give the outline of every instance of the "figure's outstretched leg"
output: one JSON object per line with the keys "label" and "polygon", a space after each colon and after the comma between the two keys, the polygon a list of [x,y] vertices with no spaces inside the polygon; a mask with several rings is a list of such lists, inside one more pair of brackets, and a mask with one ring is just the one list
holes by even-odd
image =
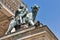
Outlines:
{"label": "figure's outstretched leg", "polygon": [[29,20],[29,23],[32,25],[30,26],[34,26],[34,24],[33,20]]}
{"label": "figure's outstretched leg", "polygon": [[13,29],[16,24],[16,21],[15,20],[11,20],[11,21],[8,28],[7,32],[4,34],[10,34],[12,29]]}
{"label": "figure's outstretched leg", "polygon": [[19,24],[21,25],[22,23],[22,17],[20,16]]}

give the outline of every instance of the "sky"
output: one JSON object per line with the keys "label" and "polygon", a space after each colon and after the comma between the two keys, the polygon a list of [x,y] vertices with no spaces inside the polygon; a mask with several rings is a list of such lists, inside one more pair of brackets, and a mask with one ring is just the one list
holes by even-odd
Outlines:
{"label": "sky", "polygon": [[39,10],[37,14],[36,20],[37,20],[44,24],[45,25],[47,25],[51,31],[55,34],[58,39],[60,40],[60,29],[59,31],[60,27],[60,0],[22,0],[25,4],[31,13],[31,6],[35,5],[33,4],[38,4],[36,5],[40,6]]}

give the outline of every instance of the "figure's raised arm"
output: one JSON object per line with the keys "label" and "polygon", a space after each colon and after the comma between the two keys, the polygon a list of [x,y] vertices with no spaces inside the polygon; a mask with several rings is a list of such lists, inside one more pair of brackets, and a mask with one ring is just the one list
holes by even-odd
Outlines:
{"label": "figure's raised arm", "polygon": [[40,7],[37,7],[39,6],[35,4],[35,5],[30,8],[32,8],[33,20],[34,21],[36,17],[38,10]]}

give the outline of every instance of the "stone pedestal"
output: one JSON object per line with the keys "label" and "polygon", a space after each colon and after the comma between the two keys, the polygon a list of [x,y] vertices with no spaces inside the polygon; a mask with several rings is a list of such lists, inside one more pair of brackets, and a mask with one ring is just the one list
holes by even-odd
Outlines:
{"label": "stone pedestal", "polygon": [[44,26],[40,28],[40,27],[37,28],[33,27],[26,29],[16,33],[14,33],[10,35],[5,36],[0,38],[0,40],[58,40],[56,37],[51,31],[48,27]]}

